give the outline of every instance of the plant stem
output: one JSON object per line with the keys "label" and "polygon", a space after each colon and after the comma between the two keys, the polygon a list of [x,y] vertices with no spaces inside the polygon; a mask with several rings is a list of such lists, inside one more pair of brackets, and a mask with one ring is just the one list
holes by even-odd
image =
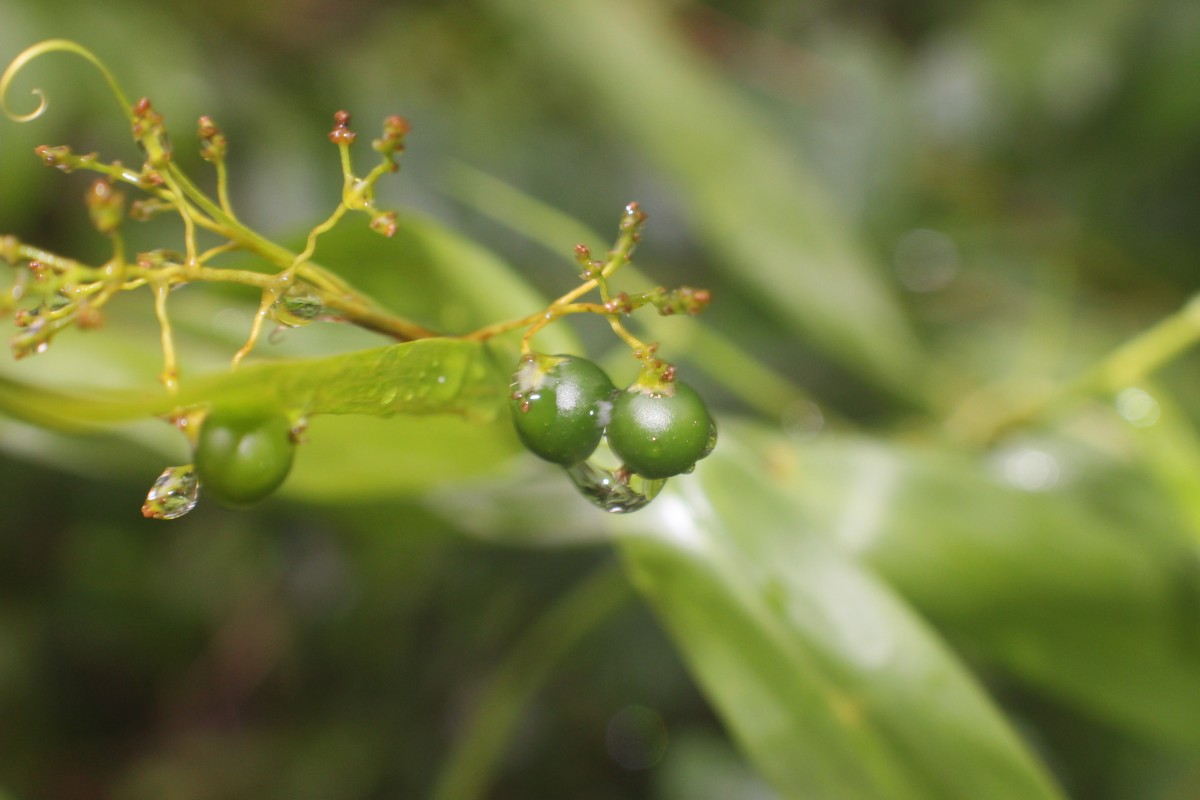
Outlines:
{"label": "plant stem", "polygon": [[1092,395],[1116,392],[1137,383],[1200,341],[1200,293],[1192,297],[1180,310],[1124,342],[1095,364],[1072,378],[1054,387],[1028,389],[1020,398],[1004,400],[994,412],[974,413],[963,409],[964,403],[951,415],[947,426],[969,441],[983,444],[992,442],[1009,430],[1053,413],[1070,404]]}
{"label": "plant stem", "polygon": [[632,595],[623,573],[613,564],[608,564],[578,585],[539,618],[518,642],[494,672],[468,728],[458,741],[443,767],[431,796],[433,800],[472,800],[483,797],[492,781],[499,761],[525,707],[558,662],[576,643],[629,600]]}

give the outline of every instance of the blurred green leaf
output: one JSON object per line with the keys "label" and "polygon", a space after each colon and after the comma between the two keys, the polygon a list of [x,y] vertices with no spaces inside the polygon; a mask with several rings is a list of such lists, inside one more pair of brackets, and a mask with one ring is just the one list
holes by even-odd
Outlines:
{"label": "blurred green leaf", "polygon": [[867,570],[833,546],[764,476],[758,463],[748,470],[737,430],[726,430],[722,446],[689,477],[681,479],[626,527],[620,541],[635,583],[658,611],[709,698],[751,760],[785,797],[918,799],[948,798],[1058,798],[1060,793],[962,665],[899,597]]}
{"label": "blurred green leaf", "polygon": [[494,669],[469,725],[446,760],[431,795],[432,800],[466,800],[486,796],[488,788],[496,781],[497,764],[513,737],[514,730],[533,697],[563,656],[579,641],[630,599],[628,585],[620,571],[607,564],[548,609],[530,625],[524,637],[511,648],[504,661]]}
{"label": "blurred green leaf", "polygon": [[[460,486],[468,478],[493,473],[507,464],[520,449],[507,414],[488,425],[455,415],[400,415],[386,419],[358,415],[317,417],[310,422],[303,445],[298,449],[294,469],[281,491],[305,502],[340,503],[391,498],[437,487]],[[460,493],[445,511],[453,520],[465,507]]]}
{"label": "blurred green leaf", "polygon": [[964,650],[1012,672],[1023,680],[1144,737],[1200,751],[1200,562],[1187,528],[1147,476],[1105,462],[1098,454],[1057,441],[1017,443],[987,459],[933,448],[894,446],[840,437],[796,447],[764,434],[747,453],[746,469],[758,469],[788,500],[795,523],[826,532],[846,553],[863,560]]}
{"label": "blurred green leaf", "polygon": [[[407,212],[397,218],[397,233],[386,241],[356,220],[344,223],[321,238],[316,259],[364,290],[384,306],[449,334],[459,334],[508,318],[521,317],[539,310],[547,301],[525,283],[518,271],[488,250],[435,222]],[[553,325],[542,336],[556,352],[571,350],[575,341],[566,325]]]}
{"label": "blurred green leaf", "polygon": [[809,172],[798,149],[769,124],[764,114],[686,47],[670,25],[663,8],[626,0],[544,0],[540,2],[490,0],[487,5],[521,31],[524,44],[547,64],[553,64],[555,79],[573,81],[601,119],[617,128],[674,178],[695,231],[721,256],[720,265],[730,279],[749,287],[778,321],[861,374],[908,398],[913,396],[921,362],[916,340],[894,295],[874,269],[856,237]]}

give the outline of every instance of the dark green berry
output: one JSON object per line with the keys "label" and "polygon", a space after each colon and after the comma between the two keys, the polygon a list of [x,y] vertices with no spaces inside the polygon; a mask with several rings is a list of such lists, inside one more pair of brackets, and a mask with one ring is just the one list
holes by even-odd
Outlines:
{"label": "dark green berry", "polygon": [[205,493],[224,505],[235,507],[248,506],[266,497],[284,481],[290,471],[295,449],[291,422],[283,413],[247,411],[228,412],[218,409],[209,413],[202,421],[195,449],[195,466]]}
{"label": "dark green berry", "polygon": [[666,478],[690,471],[698,460],[709,454],[715,442],[716,427],[700,396],[686,384],[675,381],[652,388],[635,384],[616,396],[606,434],[609,445],[628,470],[649,479]]}
{"label": "dark green berry", "polygon": [[606,373],[598,366],[587,359],[568,355],[549,356],[531,355],[524,359],[513,377],[510,407],[518,437],[529,450],[547,461],[568,466],[584,461],[594,452],[602,437],[612,395],[616,390]]}

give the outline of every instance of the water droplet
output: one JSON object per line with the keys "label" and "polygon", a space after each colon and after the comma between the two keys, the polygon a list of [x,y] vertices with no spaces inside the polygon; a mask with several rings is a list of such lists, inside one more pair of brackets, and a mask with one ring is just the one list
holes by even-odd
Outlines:
{"label": "water droplet", "polygon": [[[699,458],[701,459],[705,458],[711,454],[715,448],[718,440],[718,430],[715,421],[710,421],[707,440],[704,449]],[[688,472],[693,471],[689,468]]]}
{"label": "water droplet", "polygon": [[826,421],[820,406],[811,401],[798,399],[788,404],[781,412],[780,419],[784,432],[796,440],[806,441],[815,438],[825,429]]}
{"label": "water droplet", "polygon": [[1122,391],[1116,396],[1115,403],[1118,413],[1127,421],[1136,427],[1149,427],[1158,422],[1161,412],[1159,403],[1153,396],[1139,388],[1131,387]]}
{"label": "water droplet", "polygon": [[643,770],[651,768],[660,761],[668,746],[668,733],[666,724],[657,712],[645,706],[629,705],[610,718],[606,733],[606,741],[609,754],[622,767],[629,770]]}
{"label": "water droplet", "polygon": [[152,486],[142,507],[143,517],[155,519],[174,519],[184,516],[196,506],[198,499],[200,482],[192,464],[168,467],[157,479]]}
{"label": "water droplet", "polygon": [[44,340],[37,343],[33,348],[32,352],[35,354],[42,354],[46,352],[49,348],[49,342]]}
{"label": "water droplet", "polygon": [[274,321],[285,327],[299,327],[310,323],[317,319],[325,312],[325,308],[320,298],[315,296],[307,295],[285,295],[274,303],[269,311],[269,317]]}
{"label": "water droplet", "polygon": [[386,388],[380,396],[380,404],[384,406],[392,405],[397,395],[397,391],[395,387]]}
{"label": "water droplet", "polygon": [[1058,485],[1061,477],[1061,468],[1058,460],[1052,453],[1033,447],[1024,447],[1005,453],[1002,462],[1004,475],[1008,482],[1020,489],[1031,492],[1047,491]]}
{"label": "water droplet", "polygon": [[565,468],[565,472],[582,495],[591,502],[603,510],[612,513],[629,513],[645,507],[657,496],[666,483],[665,479],[648,480],[636,475],[629,475],[621,470],[612,470],[587,461]]}

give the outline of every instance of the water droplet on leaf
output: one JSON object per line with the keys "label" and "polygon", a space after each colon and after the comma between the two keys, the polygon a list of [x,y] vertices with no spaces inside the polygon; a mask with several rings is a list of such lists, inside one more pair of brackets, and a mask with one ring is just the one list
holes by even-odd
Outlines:
{"label": "water droplet on leaf", "polygon": [[161,474],[152,486],[142,507],[143,516],[152,519],[176,519],[188,513],[197,505],[200,483],[192,464],[178,466],[169,467]]}
{"label": "water droplet on leaf", "polygon": [[645,507],[657,496],[665,484],[667,479],[645,479],[637,475],[631,475],[621,470],[611,470],[586,461],[565,468],[565,472],[582,495],[602,510],[612,513],[629,513]]}

